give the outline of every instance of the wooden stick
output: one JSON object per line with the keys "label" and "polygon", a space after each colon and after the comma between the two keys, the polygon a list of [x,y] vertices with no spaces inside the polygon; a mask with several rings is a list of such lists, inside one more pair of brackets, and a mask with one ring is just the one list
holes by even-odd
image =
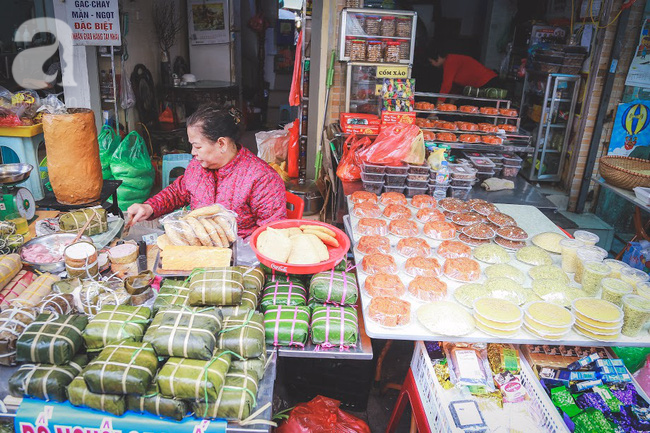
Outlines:
{"label": "wooden stick", "polygon": [[89,226],[92,221],[95,217],[96,214],[94,212],[93,214],[86,222],[80,230],[75,238],[72,242],[71,244],[73,244],[77,242]]}

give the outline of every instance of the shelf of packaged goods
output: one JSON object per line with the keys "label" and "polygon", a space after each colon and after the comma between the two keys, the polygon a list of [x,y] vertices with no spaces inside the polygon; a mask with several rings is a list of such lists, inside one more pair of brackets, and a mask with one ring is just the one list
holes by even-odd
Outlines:
{"label": "shelf of packaged goods", "polygon": [[502,103],[509,107],[511,101],[506,99],[499,99],[476,97],[464,95],[452,94],[433,93],[425,92],[414,92],[415,97],[437,98],[454,99],[458,99],[474,101],[483,102]]}
{"label": "shelf of packaged goods", "polygon": [[447,142],[439,141],[425,141],[425,143],[443,146],[447,146],[452,149],[464,150],[496,152],[519,153],[525,153],[529,154],[534,152],[534,147],[530,146],[522,146],[511,144],[493,145],[478,143]]}
{"label": "shelf of packaged goods", "polygon": [[506,119],[516,121],[519,117],[496,115],[490,115],[478,113],[469,113],[458,111],[451,111],[429,110],[421,110],[415,109],[413,111],[419,114],[425,114],[448,115],[455,115],[475,117],[479,117],[495,119]]}
{"label": "shelf of packaged goods", "polygon": [[505,137],[510,140],[524,141],[529,143],[532,137],[523,131],[519,131],[515,133],[510,133],[506,132],[505,134],[494,133],[490,132],[476,131],[449,130],[439,128],[419,127],[424,131],[430,131],[436,133],[451,133],[459,135],[463,134],[480,135],[497,135],[501,137]]}

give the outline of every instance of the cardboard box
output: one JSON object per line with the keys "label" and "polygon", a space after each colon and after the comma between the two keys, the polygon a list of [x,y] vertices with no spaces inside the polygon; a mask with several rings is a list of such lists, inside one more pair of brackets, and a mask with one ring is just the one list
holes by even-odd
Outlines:
{"label": "cardboard box", "polygon": [[416,114],[415,112],[395,112],[383,111],[381,117],[381,122],[382,126],[387,125],[399,123],[408,124],[415,124]]}
{"label": "cardboard box", "polygon": [[380,130],[381,120],[377,115],[360,113],[340,113],[340,124],[342,131],[346,133],[365,134],[378,134]]}

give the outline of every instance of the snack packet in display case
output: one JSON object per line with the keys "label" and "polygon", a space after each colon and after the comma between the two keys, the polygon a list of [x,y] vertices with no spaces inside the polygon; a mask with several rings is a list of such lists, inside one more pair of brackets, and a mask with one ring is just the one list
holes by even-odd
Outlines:
{"label": "snack packet in display case", "polygon": [[480,387],[489,392],[495,391],[495,389],[485,347],[478,344],[456,343],[445,343],[444,348],[449,364],[450,381],[457,386]]}

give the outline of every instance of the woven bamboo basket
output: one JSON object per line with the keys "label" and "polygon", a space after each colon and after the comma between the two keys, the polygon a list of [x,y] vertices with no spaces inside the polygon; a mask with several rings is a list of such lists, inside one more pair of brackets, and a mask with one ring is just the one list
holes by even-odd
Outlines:
{"label": "woven bamboo basket", "polygon": [[[611,185],[622,188],[627,190],[631,190],[636,187],[650,187],[650,161],[637,158],[613,155],[608,155],[600,158],[599,169],[601,176]],[[640,173],[640,171],[644,171],[649,174]]]}

